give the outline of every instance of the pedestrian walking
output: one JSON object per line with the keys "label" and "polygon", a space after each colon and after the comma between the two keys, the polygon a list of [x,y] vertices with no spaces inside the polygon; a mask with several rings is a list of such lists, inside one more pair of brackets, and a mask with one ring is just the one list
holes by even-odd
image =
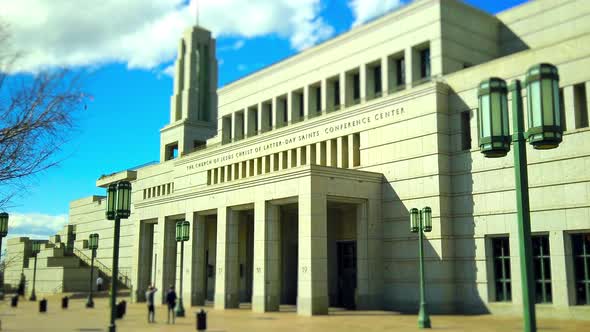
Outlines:
{"label": "pedestrian walking", "polygon": [[102,291],[103,287],[104,279],[103,281],[102,277],[98,276],[97,281],[96,279],[97,291]]}
{"label": "pedestrian walking", "polygon": [[176,303],[177,296],[174,290],[174,286],[172,285],[171,284],[166,297],[166,301],[168,306],[168,317],[167,322],[169,325],[170,321],[170,317],[172,317],[172,324],[174,324],[175,320],[175,311],[174,311]]}
{"label": "pedestrian walking", "polygon": [[157,290],[158,289],[152,286],[153,285],[149,285],[147,290],[145,294],[148,308],[148,323],[155,323],[155,311],[154,300],[155,296],[154,295]]}

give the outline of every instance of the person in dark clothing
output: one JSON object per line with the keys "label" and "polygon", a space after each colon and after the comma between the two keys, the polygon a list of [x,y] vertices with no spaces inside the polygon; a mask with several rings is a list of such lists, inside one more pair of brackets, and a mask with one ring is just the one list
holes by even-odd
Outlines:
{"label": "person in dark clothing", "polygon": [[21,275],[18,287],[18,294],[20,297],[24,297],[25,291],[25,283],[26,285],[25,277],[24,273],[21,273]]}
{"label": "person in dark clothing", "polygon": [[170,323],[170,317],[172,317],[172,324],[174,324],[175,320],[175,311],[174,311],[176,303],[177,296],[174,290],[174,286],[170,284],[170,287],[166,296],[166,300],[168,307],[168,316],[167,323]]}
{"label": "person in dark clothing", "polygon": [[151,285],[147,287],[149,288],[148,289],[145,294],[148,308],[148,323],[155,323],[155,310],[154,303],[155,305],[154,299],[154,295],[157,290],[157,288],[156,288]]}

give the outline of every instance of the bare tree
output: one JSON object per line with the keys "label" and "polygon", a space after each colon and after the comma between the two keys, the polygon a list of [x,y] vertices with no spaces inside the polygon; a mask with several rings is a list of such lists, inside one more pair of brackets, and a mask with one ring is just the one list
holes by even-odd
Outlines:
{"label": "bare tree", "polygon": [[40,72],[33,75],[10,74],[22,57],[18,52],[10,51],[9,42],[10,35],[7,26],[0,22],[0,208],[7,205],[17,191],[26,187],[28,178],[58,164],[56,154],[69,136],[74,126],[74,114],[84,103],[86,96],[81,92],[78,76],[66,70],[61,69]]}

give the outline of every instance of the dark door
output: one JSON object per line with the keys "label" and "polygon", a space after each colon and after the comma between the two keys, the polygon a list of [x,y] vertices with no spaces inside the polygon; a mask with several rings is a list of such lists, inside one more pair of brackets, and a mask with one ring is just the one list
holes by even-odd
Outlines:
{"label": "dark door", "polygon": [[348,309],[355,309],[355,295],[357,275],[356,254],[356,241],[348,241],[346,242],[338,242],[337,245],[338,269],[338,299],[339,305]]}

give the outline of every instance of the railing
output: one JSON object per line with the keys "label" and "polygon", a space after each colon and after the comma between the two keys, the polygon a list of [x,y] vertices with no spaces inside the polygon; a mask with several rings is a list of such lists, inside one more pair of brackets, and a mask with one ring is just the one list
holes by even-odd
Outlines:
{"label": "railing", "polygon": [[[105,265],[95,258],[94,261],[94,266],[104,273],[109,278],[113,279],[113,274],[112,269]],[[91,264],[92,258],[87,255],[81,250],[72,246],[74,255],[81,259],[85,263],[90,266]],[[127,274],[123,274],[119,271],[117,278],[120,282],[130,289],[132,288],[131,280]]]}

